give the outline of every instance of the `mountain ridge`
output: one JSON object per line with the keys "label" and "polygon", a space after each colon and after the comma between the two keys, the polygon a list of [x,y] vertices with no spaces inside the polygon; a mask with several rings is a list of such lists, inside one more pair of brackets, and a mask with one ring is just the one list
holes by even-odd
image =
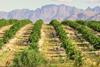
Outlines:
{"label": "mountain ridge", "polygon": [[51,4],[53,5],[47,5],[40,7],[42,8],[37,8],[36,10],[22,9],[18,9],[10,11],[11,12],[0,11],[0,19],[29,19],[33,21],[34,22],[38,19],[42,19],[47,23],[51,21],[53,19],[57,19],[62,21],[63,20],[100,20],[100,6],[97,6],[93,8],[88,7],[87,9],[79,9],[75,7],[65,5],[61,4],[63,5],[57,5]]}

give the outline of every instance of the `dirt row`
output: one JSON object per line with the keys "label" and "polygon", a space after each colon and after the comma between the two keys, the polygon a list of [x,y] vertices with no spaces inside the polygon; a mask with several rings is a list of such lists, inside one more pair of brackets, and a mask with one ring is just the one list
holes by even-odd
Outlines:
{"label": "dirt row", "polygon": [[[16,36],[15,34],[14,38],[10,39],[8,43],[3,46],[1,50],[0,48],[0,66],[9,66],[12,62],[13,58],[14,58],[16,53],[21,51],[26,48],[28,48],[28,40],[29,36],[32,31],[33,24],[32,26],[32,24],[28,24],[23,27],[17,32],[16,31]],[[26,45],[27,45],[27,46],[26,47]]]}
{"label": "dirt row", "polygon": [[[53,26],[45,24],[43,24],[41,30],[41,37],[38,44],[39,50],[40,52],[43,56],[48,62],[48,63],[52,64],[56,64],[57,67],[74,67],[73,64],[74,62],[69,60],[65,51],[63,47],[61,47],[61,43],[62,44],[60,40],[59,41],[59,37],[56,32],[54,28],[53,27]],[[29,47],[28,46],[29,41],[28,41],[30,34],[32,31],[33,26],[32,24],[28,24],[26,25],[19,30],[13,38],[9,40],[10,41],[1,48],[3,49],[0,49],[0,66],[9,66],[12,62],[12,61],[14,58],[16,53],[17,53]],[[81,35],[83,34],[78,34],[77,31],[70,27],[66,25],[63,25],[64,30],[68,33],[68,36],[73,42],[74,43],[76,44],[76,49],[79,49],[82,53],[85,58],[83,58],[87,61],[83,64],[85,64],[85,67],[96,67],[100,66],[100,60],[99,60],[100,58],[99,51],[94,51],[94,50],[90,43],[88,42],[84,39],[83,39]],[[8,31],[9,29],[12,25],[8,25],[10,26],[5,26],[1,28],[0,29],[0,37],[3,37],[3,35],[7,29]]]}
{"label": "dirt row", "polygon": [[10,27],[13,25],[7,25],[0,28],[0,38],[2,38],[3,37],[5,32],[10,29]]}
{"label": "dirt row", "polygon": [[63,47],[61,47],[61,43],[58,36],[57,35],[57,34],[54,28],[52,27],[54,26],[49,25],[45,25],[45,23],[42,27],[41,32],[41,38],[39,42],[39,49],[40,53],[42,53],[44,57],[48,62],[48,63],[55,64],[56,64],[57,67],[62,67],[60,66],[66,67],[67,66],[72,67],[72,63],[70,61],[67,57],[66,53]]}
{"label": "dirt row", "polygon": [[[92,67],[96,67],[100,66],[100,51],[98,50],[94,51],[93,46],[91,46],[91,44],[89,42],[82,38],[82,35],[81,37],[82,34],[79,34],[77,31],[70,27],[66,25],[63,26],[66,32],[68,32],[68,36],[76,45],[76,49],[79,49],[83,55],[84,57],[85,55],[84,61],[85,59],[85,63],[83,63],[87,66],[86,67],[90,66],[88,67],[94,66]],[[87,58],[88,58],[88,59],[87,60]]]}

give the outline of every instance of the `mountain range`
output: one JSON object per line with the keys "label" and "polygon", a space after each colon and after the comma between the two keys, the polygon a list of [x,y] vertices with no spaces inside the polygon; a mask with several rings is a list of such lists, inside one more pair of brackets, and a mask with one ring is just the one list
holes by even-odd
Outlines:
{"label": "mountain range", "polygon": [[61,4],[63,5],[55,5],[51,4],[53,5],[47,5],[40,8],[38,8],[35,10],[23,9],[19,9],[13,10],[9,12],[0,11],[0,19],[29,19],[33,21],[34,22],[38,19],[43,19],[45,22],[46,23],[50,22],[52,19],[57,19],[62,21],[63,20],[100,20],[100,6],[99,6],[92,8],[88,7],[87,9],[78,9],[78,8],[65,5]]}

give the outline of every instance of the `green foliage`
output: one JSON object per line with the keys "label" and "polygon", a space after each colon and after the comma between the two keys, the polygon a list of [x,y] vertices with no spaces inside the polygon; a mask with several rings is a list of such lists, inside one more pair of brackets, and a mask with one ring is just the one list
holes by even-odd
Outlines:
{"label": "green foliage", "polygon": [[76,22],[82,25],[86,25],[96,31],[100,32],[100,21],[89,21],[77,20]]}
{"label": "green foliage", "polygon": [[96,21],[88,21],[87,24],[87,26],[95,30],[96,31],[100,32],[100,22]]}
{"label": "green foliage", "polygon": [[83,25],[81,25],[78,23],[84,24],[83,20],[82,22],[80,21],[77,22],[77,23],[74,21],[63,21],[63,24],[66,24],[72,27],[78,31],[78,32],[82,34],[82,37],[92,44],[94,47],[95,48],[97,49],[97,46],[99,50],[100,46],[100,38],[98,37],[94,34],[93,33],[91,30],[91,28],[90,30],[87,26]]}
{"label": "green foliage", "polygon": [[87,40],[92,44],[94,45],[100,43],[100,38],[98,37],[94,34],[93,34],[91,30],[86,27],[88,26],[80,26],[82,27],[78,30],[81,34],[82,32],[83,37]]}
{"label": "green foliage", "polygon": [[34,49],[37,49],[37,45],[39,44],[37,44],[39,40],[41,32],[41,29],[43,22],[42,20],[36,20],[38,21],[34,24],[33,31],[31,34],[30,39],[30,44],[31,42],[30,46]]}
{"label": "green foliage", "polygon": [[62,43],[62,47],[65,49],[67,54],[70,59],[75,59],[79,67],[82,63],[82,57],[79,51],[77,51],[75,47],[74,46],[74,45],[71,40],[67,37],[67,34],[63,28],[61,24],[62,23],[60,23],[56,20],[52,20],[54,21],[51,21],[50,25],[51,23],[54,27],[56,31],[59,36],[60,39]]}
{"label": "green foliage", "polygon": [[[9,20],[10,23],[14,23],[13,24],[13,25],[9,30],[8,29],[1,40],[0,38],[0,48],[10,40],[8,39],[11,39],[16,33],[20,28],[29,23],[30,23],[32,22],[28,22],[25,20],[19,20],[21,21],[13,20]],[[12,22],[10,22],[10,21],[11,21]]]}
{"label": "green foliage", "polygon": [[30,43],[30,45],[29,43],[30,47],[19,54],[17,55],[13,62],[13,65],[11,66],[16,67],[37,67],[41,65],[41,64],[45,64],[46,62],[39,52],[38,49],[38,42],[41,36],[40,37],[41,31],[41,29],[43,22],[42,20],[37,20],[39,21],[36,21],[35,25],[34,23],[33,32],[31,34],[29,39]]}
{"label": "green foliage", "polygon": [[81,25],[77,23],[74,22],[76,21],[66,20],[62,22],[62,23],[66,25],[66,24],[74,28],[75,29],[77,29],[81,27]]}
{"label": "green foliage", "polygon": [[11,23],[8,22],[8,20],[2,19],[0,19],[0,27],[11,24]]}
{"label": "green foliage", "polygon": [[13,66],[14,67],[36,67],[44,63],[45,63],[45,61],[42,56],[41,56],[39,52],[38,52],[33,49],[27,49],[22,52],[18,54],[17,55],[14,60],[13,63],[14,61]]}

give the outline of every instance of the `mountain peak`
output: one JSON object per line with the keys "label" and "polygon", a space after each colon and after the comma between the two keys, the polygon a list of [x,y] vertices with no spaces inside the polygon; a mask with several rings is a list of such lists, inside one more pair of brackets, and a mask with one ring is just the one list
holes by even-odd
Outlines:
{"label": "mountain peak", "polygon": [[[94,8],[90,8],[89,6],[86,10],[79,9],[75,7],[69,6],[63,4],[59,5],[52,4],[48,5],[47,5],[40,8],[38,8],[35,10],[23,9],[19,9],[13,10],[9,12],[0,12],[0,18],[11,19],[29,19],[33,21],[34,22],[38,19],[42,19],[46,22],[50,22],[52,19],[65,20],[65,19],[68,20],[66,19],[71,20],[75,20],[80,19],[78,20],[82,19],[80,20],[86,20],[90,18],[92,18],[89,20],[100,20],[100,7],[98,6]],[[89,14],[90,11],[90,16]]]}
{"label": "mountain peak", "polygon": [[89,7],[85,10],[91,10],[93,9]]}

